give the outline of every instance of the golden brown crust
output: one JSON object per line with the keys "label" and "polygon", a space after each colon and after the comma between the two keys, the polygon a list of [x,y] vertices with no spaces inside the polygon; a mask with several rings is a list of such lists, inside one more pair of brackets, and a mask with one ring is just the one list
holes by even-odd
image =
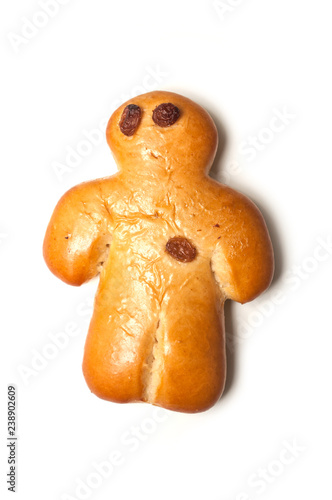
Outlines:
{"label": "golden brown crust", "polygon": [[162,330],[156,351],[157,363],[157,376],[152,375],[151,383],[152,388],[150,395],[153,402],[168,409],[185,412],[195,412],[207,410],[220,398],[224,388],[226,377],[226,363],[223,306],[223,299],[220,290],[213,277],[208,260],[201,257],[200,262],[196,264],[194,274],[189,268],[185,279],[176,273],[168,290],[168,299],[165,303],[160,326]]}
{"label": "golden brown crust", "polygon": [[102,256],[111,240],[111,234],[109,230],[109,215],[106,208],[103,204],[102,192],[103,180],[81,183],[66,192],[59,201],[54,211],[47,229],[43,246],[43,253],[45,261],[52,272],[58,277],[69,284],[78,286],[94,277],[98,274],[98,266],[101,262]]}
{"label": "golden brown crust", "polygon": [[[273,251],[265,223],[257,207],[245,196],[209,178],[207,174],[216,152],[217,136],[215,125],[206,111],[188,99],[169,92],[152,92],[125,102],[111,117],[107,130],[107,139],[120,170],[115,176],[79,185],[65,194],[56,207],[47,230],[44,245],[45,259],[52,272],[69,284],[80,285],[100,272],[100,281],[84,353],[83,372],[90,389],[99,397],[116,402],[144,401],[176,411],[189,412],[204,411],[213,405],[221,395],[225,383],[226,367],[223,305],[227,297],[242,303],[252,300],[269,286],[273,272]],[[133,135],[124,135],[119,126],[123,111],[129,103],[141,108],[141,118]],[[152,119],[153,110],[162,103],[171,103],[179,109],[180,115],[171,126],[159,126]],[[169,241],[177,243],[165,248]]]}

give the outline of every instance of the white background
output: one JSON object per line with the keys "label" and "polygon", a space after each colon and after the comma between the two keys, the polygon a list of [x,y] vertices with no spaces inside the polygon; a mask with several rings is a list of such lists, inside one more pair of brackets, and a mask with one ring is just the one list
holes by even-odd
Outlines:
{"label": "white background", "polygon": [[[53,2],[52,16],[36,0],[1,1],[1,177],[0,246],[1,274],[1,489],[11,499],[5,483],[7,470],[6,427],[6,384],[15,383],[18,395],[18,478],[16,498],[40,500],[97,499],[156,499],[227,500],[328,498],[331,494],[331,293],[328,278],[332,262],[331,193],[331,7],[329,1],[277,0],[226,0],[217,6],[210,0],[72,1]],[[253,198],[266,217],[276,254],[276,277],[269,291],[252,303],[242,306],[235,304],[226,306],[226,323],[230,346],[227,390],[218,404],[207,413],[188,415],[156,410],[148,405],[117,405],[100,400],[89,392],[81,372],[82,353],[97,280],[76,289],[56,279],[44,265],[41,249],[46,226],[57,200],[70,187],[83,181],[112,174],[117,171],[103,135],[94,134],[96,145],[81,144],[119,104],[131,96],[154,88],[180,92],[206,107],[217,122],[222,144],[212,174]],[[72,167],[59,174],[59,164],[65,165],[70,148],[83,152]],[[109,465],[112,453],[121,453],[111,472]],[[248,142],[257,140],[255,148],[248,153]],[[54,338],[68,344],[57,349]],[[95,471],[105,461],[103,470],[105,478]],[[285,121],[272,119],[280,113]]]}

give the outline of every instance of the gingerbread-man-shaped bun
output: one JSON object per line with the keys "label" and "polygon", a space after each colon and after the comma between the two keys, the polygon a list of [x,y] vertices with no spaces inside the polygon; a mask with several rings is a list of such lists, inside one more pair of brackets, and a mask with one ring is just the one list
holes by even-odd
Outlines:
{"label": "gingerbread-man-shaped bun", "polygon": [[248,198],[208,177],[217,147],[217,131],[212,119],[204,109],[189,99],[175,93],[156,91],[133,98],[114,112],[107,126],[107,140],[120,171],[113,176],[81,184],[69,190],[60,200],[49,223],[44,243],[44,257],[52,272],[68,284],[80,285],[100,273],[100,280],[84,352],[83,371],[90,390],[101,398],[120,403],[143,401],[175,411],[196,412],[207,410],[220,398],[224,387],[226,374],[225,338],[223,312],[225,299],[231,299],[243,303],[253,300],[269,286],[273,273],[273,252],[267,229],[259,210]]}

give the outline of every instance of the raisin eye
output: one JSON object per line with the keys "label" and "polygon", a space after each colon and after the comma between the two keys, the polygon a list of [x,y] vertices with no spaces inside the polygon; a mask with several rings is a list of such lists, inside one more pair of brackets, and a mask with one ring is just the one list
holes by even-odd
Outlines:
{"label": "raisin eye", "polygon": [[174,124],[178,119],[180,115],[180,111],[179,108],[171,103],[162,103],[154,109],[152,117],[153,121],[160,127],[168,127]]}
{"label": "raisin eye", "polygon": [[142,112],[140,107],[134,104],[130,104],[125,107],[123,112],[119,123],[119,127],[122,133],[127,136],[132,136],[137,129],[139,125],[141,120]]}

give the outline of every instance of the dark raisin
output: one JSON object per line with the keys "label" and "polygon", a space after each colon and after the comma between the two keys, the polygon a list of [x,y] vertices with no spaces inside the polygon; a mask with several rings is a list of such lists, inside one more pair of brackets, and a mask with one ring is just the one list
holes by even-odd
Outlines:
{"label": "dark raisin", "polygon": [[179,108],[171,103],[162,103],[154,109],[152,117],[153,121],[160,127],[167,127],[173,125],[178,119],[180,115],[180,111]]}
{"label": "dark raisin", "polygon": [[119,123],[119,127],[122,133],[127,136],[132,136],[135,132],[140,124],[142,113],[140,107],[134,104],[130,104],[125,107],[123,112]]}
{"label": "dark raisin", "polygon": [[218,224],[216,224],[212,227],[215,227],[219,228],[221,226]]}
{"label": "dark raisin", "polygon": [[195,246],[185,238],[180,236],[178,237],[174,237],[169,240],[166,245],[166,252],[172,256],[175,259],[181,262],[190,262],[194,260],[196,256],[197,252]]}

